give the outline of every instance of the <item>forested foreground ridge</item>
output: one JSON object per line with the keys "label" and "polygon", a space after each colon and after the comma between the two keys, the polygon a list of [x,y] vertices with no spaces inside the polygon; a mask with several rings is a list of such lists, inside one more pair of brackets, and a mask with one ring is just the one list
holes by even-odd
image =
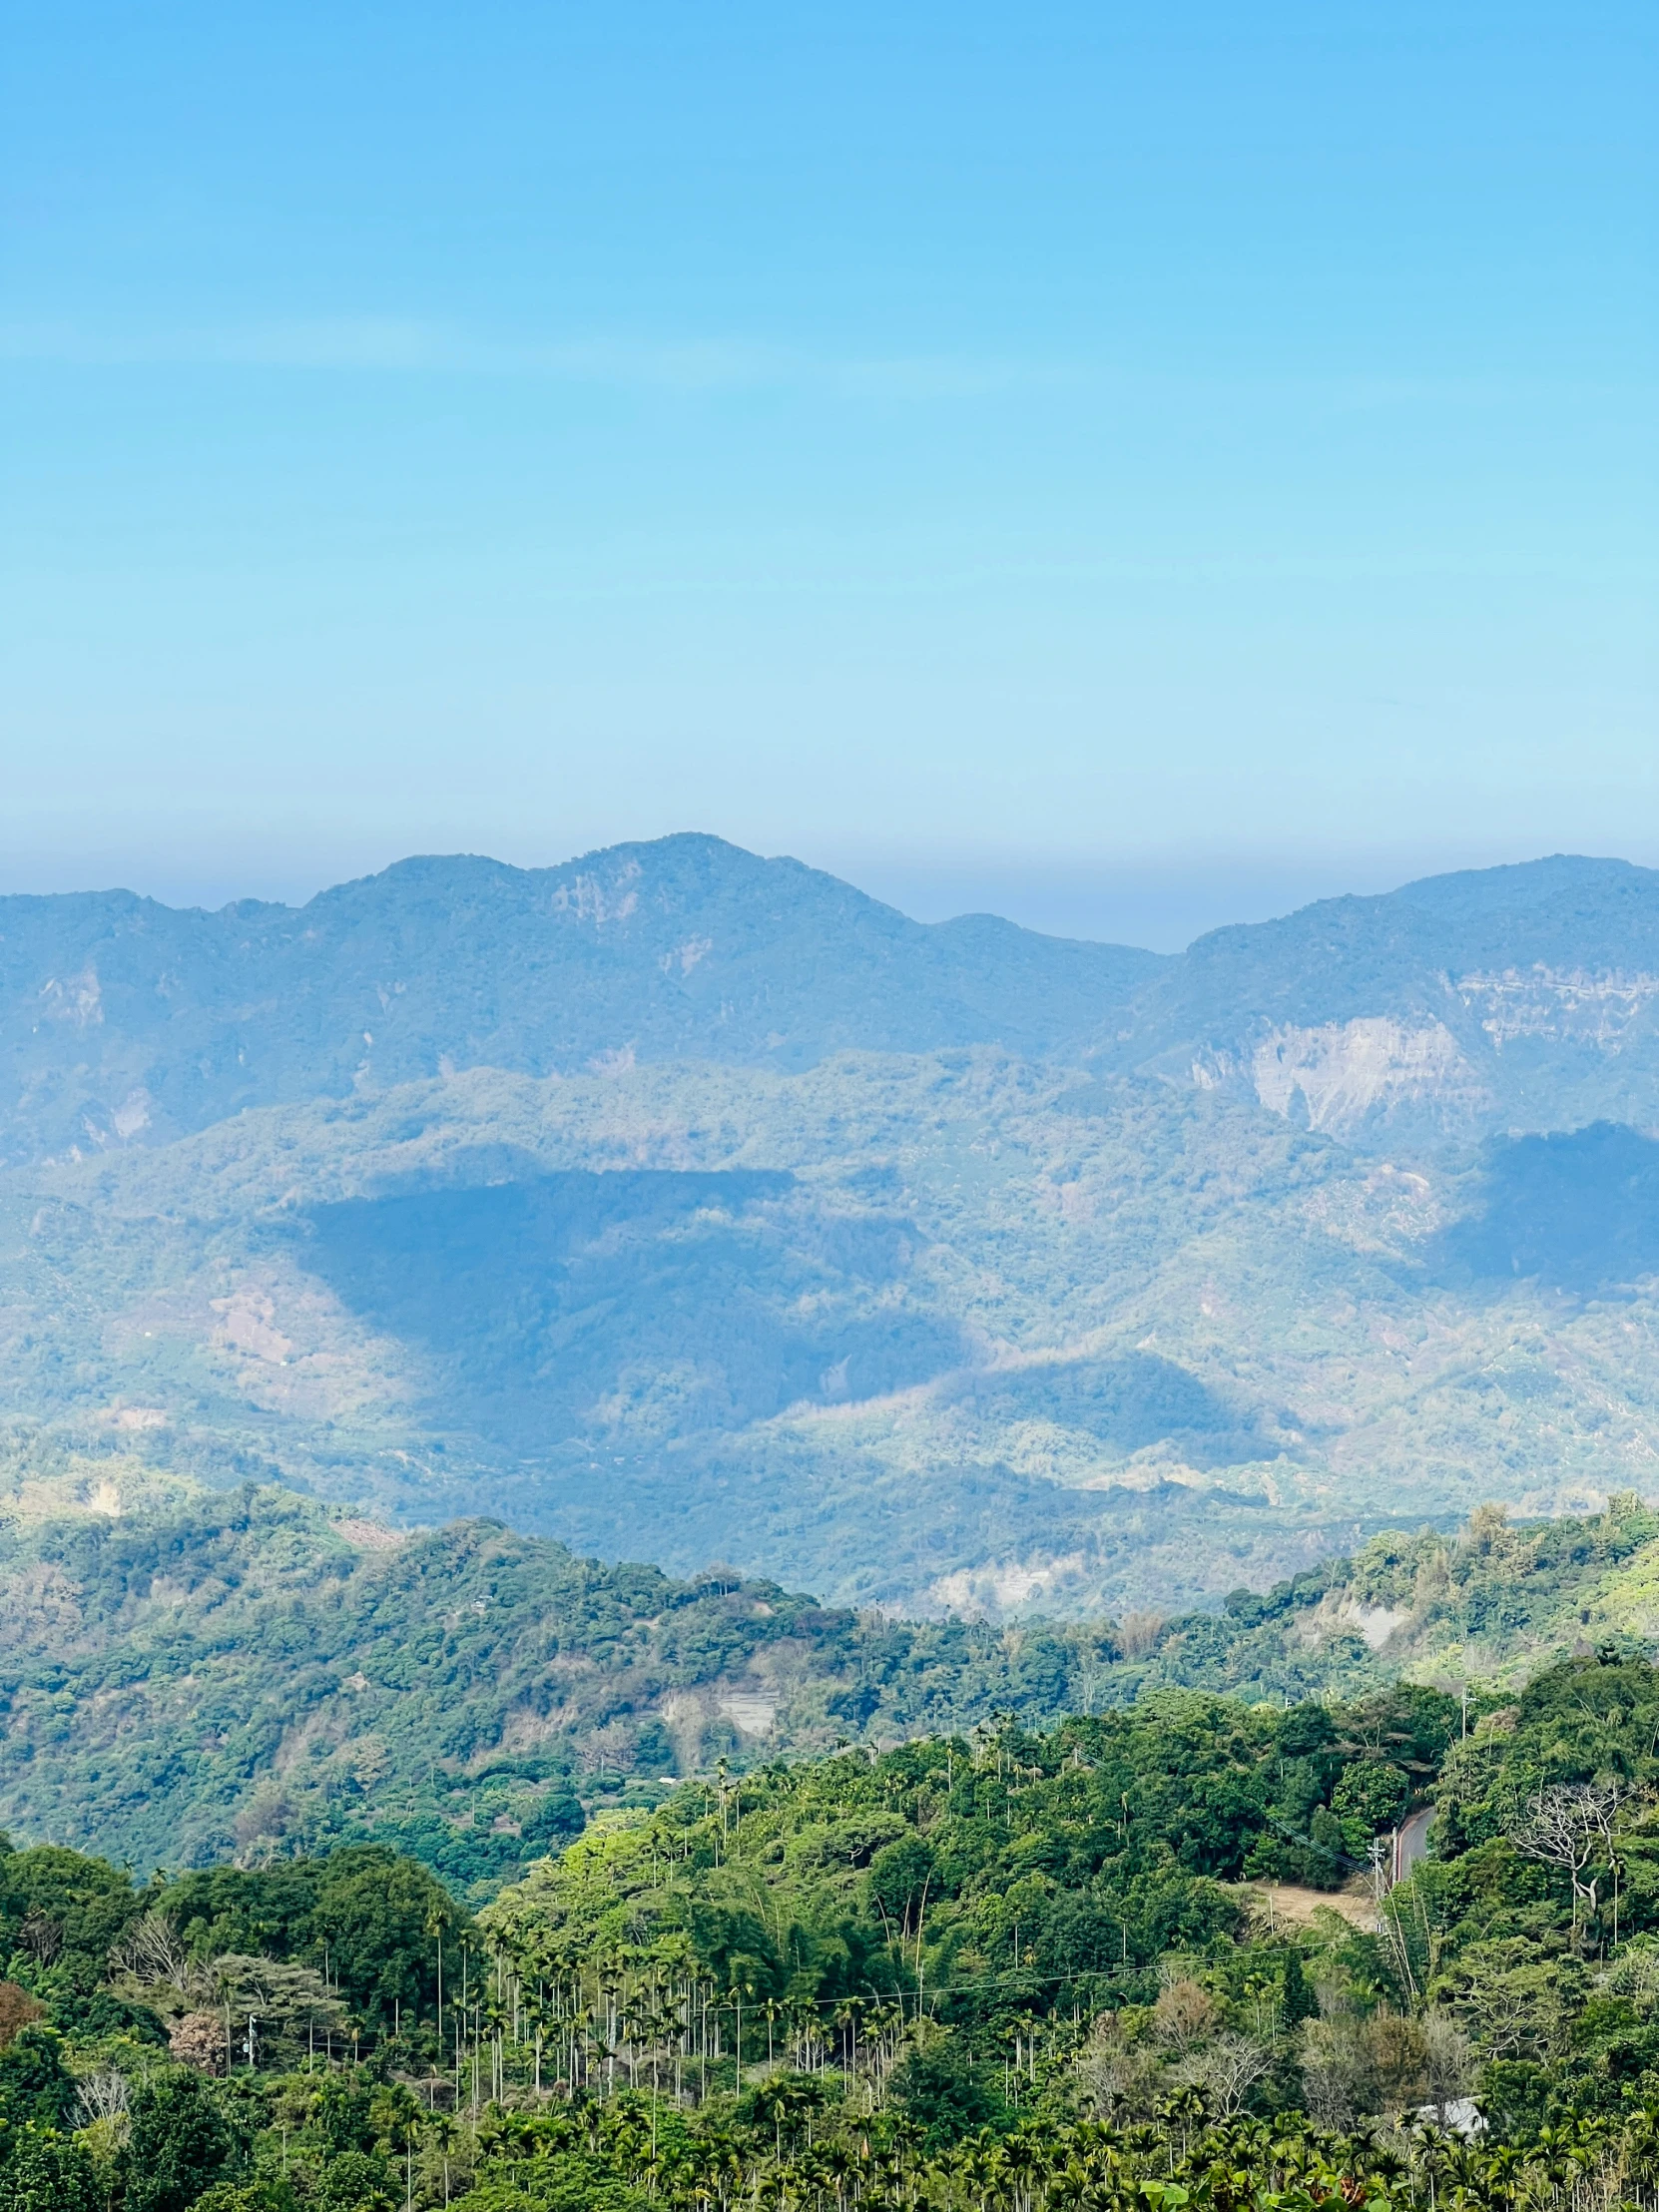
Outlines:
{"label": "forested foreground ridge", "polygon": [[[1659,2173],[1659,1675],[1610,1649],[1551,1668],[1506,1704],[1399,1685],[1352,1702],[1274,1707],[1179,1690],[1041,1732],[995,1727],[685,1782],[655,1808],[615,1812],[475,1918],[424,1868],[373,1845],[136,1882],[110,1865],[52,1846],[0,1852],[0,2208],[19,2212],[391,2212],[448,2205],[469,2212],[1007,2207],[1007,2212],[1204,2207],[1651,2207]],[[1389,1839],[1416,1806],[1433,1807],[1432,1853],[1389,1889]]]}
{"label": "forested foreground ridge", "polygon": [[1610,1640],[1636,1653],[1659,1624],[1659,1514],[1627,1495],[1593,1517],[1514,1525],[1490,1507],[1459,1532],[1396,1532],[1258,1595],[1239,1589],[1217,1613],[1051,1622],[899,1621],[838,1607],[719,1568],[682,1581],[649,1566],[604,1564],[483,1520],[423,1531],[392,1530],[271,1486],[201,1494],[184,1484],[117,1495],[113,1459],[48,1461],[22,1453],[0,1468],[0,1822],[20,1841],[51,1839],[151,1870],[377,1843],[422,1861],[474,1906],[606,1812],[650,1808],[681,1778],[726,1762],[735,1773],[775,1758],[970,1731],[1004,1713],[1031,1729],[1189,1686],[1282,1705],[1317,1696],[1353,1701],[1398,1678],[1508,1690],[1549,1659]]}

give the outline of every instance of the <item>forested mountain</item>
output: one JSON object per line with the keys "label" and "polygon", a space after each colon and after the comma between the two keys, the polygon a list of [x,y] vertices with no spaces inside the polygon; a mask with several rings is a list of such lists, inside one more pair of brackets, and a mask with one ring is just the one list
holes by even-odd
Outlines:
{"label": "forested mountain", "polygon": [[1114,1064],[1246,1089],[1272,1109],[1372,1149],[1451,1148],[1482,1137],[1573,1128],[1599,1120],[1654,1124],[1659,1081],[1659,873],[1617,862],[1561,855],[1529,863],[1424,879],[1382,896],[1328,899],[1279,920],[1212,931],[1159,970],[1139,992],[1129,1032],[1110,1051]]}
{"label": "forested mountain", "polygon": [[1500,1692],[1573,1649],[1644,1650],[1659,1627],[1659,1515],[1627,1497],[1598,1517],[1513,1527],[1490,1508],[1458,1535],[1392,1534],[1258,1595],[1238,1589],[1220,1612],[1064,1623],[904,1622],[833,1607],[725,1569],[680,1582],[647,1565],[608,1566],[487,1521],[400,1532],[274,1488],[215,1493],[162,1485],[123,1458],[56,1460],[38,1451],[11,1458],[10,1517],[0,1534],[0,1821],[19,1841],[75,1844],[147,1870],[322,1851],[345,1840],[386,1845],[423,1861],[474,1903],[597,1819],[658,1802],[676,1777],[828,1750],[984,1728],[1006,1715],[1035,1730],[1190,1687],[1269,1704],[1378,1695],[1400,1677]]}
{"label": "forested mountain", "polygon": [[87,1449],[112,1443],[209,1480],[282,1479],[416,1521],[484,1511],[606,1556],[644,1554],[685,1575],[718,1558],[840,1601],[915,1611],[1177,1609],[1300,1571],[1401,1515],[1453,1517],[1494,1496],[1529,1511],[1573,1509],[1652,1476],[1659,1419],[1659,1305],[1652,1294],[1659,1145],[1625,1131],[1516,1142],[1470,1170],[1377,1162],[1225,1093],[1042,1071],[993,1054],[830,1063],[802,1075],[653,1067],[543,1082],[479,1073],[328,1104],[250,1112],[176,1145],[13,1175],[0,1189],[0,1385],[7,1410]]}
{"label": "forested mountain", "polygon": [[1564,859],[1431,881],[1205,938],[1179,960],[1044,939],[983,918],[925,928],[813,871],[688,836],[528,873],[476,860],[418,860],[289,908],[178,914],[117,895],[0,902],[0,1045],[12,1070],[0,1205],[0,1405],[78,1450],[110,1443],[212,1482],[276,1479],[412,1522],[483,1512],[608,1557],[641,1553],[683,1577],[718,1559],[823,1596],[909,1612],[1178,1610],[1298,1573],[1402,1516],[1453,1519],[1492,1497],[1527,1511],[1581,1510],[1659,1470],[1659,1161],[1653,1031],[1659,877],[1618,863]]}
{"label": "forested mountain", "polygon": [[531,871],[472,856],[417,858],[322,893],[302,909],[246,901],[214,913],[173,910],[125,892],[0,898],[0,1046],[14,1070],[4,1156],[163,1142],[254,1106],[333,1096],[479,1066],[532,1075],[581,1071],[594,1062],[699,1060],[797,1070],[841,1050],[915,1052],[994,1041],[1039,1056],[1079,1051],[1160,963],[1153,953],[1041,937],[987,915],[922,926],[834,878],[787,859],[765,860],[711,836],[681,835]]}
{"label": "forested mountain", "polygon": [[0,1044],[13,1075],[1,1136],[4,1158],[164,1142],[252,1106],[335,1096],[481,1066],[537,1076],[630,1059],[803,1069],[840,1051],[916,1053],[994,1043],[1013,1054],[1235,1088],[1308,1124],[1394,1143],[1650,1117],[1659,1059],[1659,875],[1621,862],[1568,857],[1428,879],[1382,896],[1326,900],[1279,921],[1215,930],[1178,957],[1044,937],[983,914],[922,926],[825,873],[699,835],[679,835],[530,871],[471,856],[420,857],[321,893],[300,910],[248,900],[214,912],[171,909],[123,891],[0,898]]}

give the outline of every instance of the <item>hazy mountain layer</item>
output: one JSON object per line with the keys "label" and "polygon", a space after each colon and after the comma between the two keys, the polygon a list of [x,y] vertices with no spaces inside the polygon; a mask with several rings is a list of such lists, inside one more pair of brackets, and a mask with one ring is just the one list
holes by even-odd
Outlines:
{"label": "hazy mountain layer", "polygon": [[1044,938],[987,915],[923,926],[830,876],[787,859],[764,860],[712,837],[683,835],[528,872],[473,856],[415,859],[320,894],[301,910],[250,901],[214,913],[173,910],[125,892],[0,899],[0,1049],[13,1077],[0,1121],[0,1158],[161,1143],[255,1105],[332,1096],[481,1065],[532,1074],[682,1057],[798,1069],[841,1049],[910,1051],[994,1041],[1036,1056],[1079,1049],[1160,963],[1153,953]]}
{"label": "hazy mountain layer", "polygon": [[827,1594],[915,1611],[1193,1604],[1297,1570],[1403,1511],[1450,1517],[1488,1496],[1553,1511],[1653,1478],[1659,1437],[1659,874],[1571,858],[1430,881],[1204,938],[1179,960],[1045,939],[981,917],[927,929],[811,870],[686,836],[531,873],[473,860],[412,861],[310,903],[182,915],[119,896],[0,902],[0,1043],[14,1071],[0,1199],[0,1391],[11,1414],[219,1480],[273,1476],[415,1519],[482,1509],[606,1555],[645,1554],[684,1574],[717,1557]]}
{"label": "hazy mountain layer", "polygon": [[324,893],[299,910],[248,901],[216,913],[175,911],[122,892],[0,899],[0,1053],[12,1076],[0,1113],[0,1155],[14,1160],[164,1142],[252,1106],[332,1097],[481,1066],[534,1075],[683,1059],[794,1071],[845,1050],[907,1053],[979,1045],[1246,1094],[1291,1120],[1373,1146],[1458,1146],[1489,1133],[1659,1119],[1659,874],[1620,862],[1567,858],[1426,880],[1382,897],[1327,900],[1277,922],[1214,931],[1178,958],[1043,937],[984,915],[926,927],[794,860],[763,860],[712,837],[676,836],[529,872],[470,857],[415,859]]}
{"label": "hazy mountain layer", "polygon": [[1188,1605],[1301,1568],[1398,1514],[1452,1515],[1491,1495],[1547,1511],[1653,1479],[1659,1418],[1659,1146],[1624,1129],[1512,1141],[1469,1170],[1379,1163],[1224,1092],[1042,1072],[991,1053],[827,1062],[806,1073],[644,1067],[566,1080],[475,1074],[328,1105],[253,1111],[175,1146],[12,1175],[0,1189],[0,1313],[9,1407],[222,1479],[277,1475],[413,1517],[486,1509],[606,1555],[635,1552],[687,1573],[717,1557],[845,1599],[916,1609]]}
{"label": "hazy mountain layer", "polygon": [[1615,861],[1562,857],[1423,880],[1384,896],[1326,900],[1278,921],[1213,931],[1146,980],[1124,1033],[1106,1051],[1114,1063],[1249,1091],[1272,1110],[1351,1140],[1384,1147],[1464,1144],[1483,1134],[1570,1128],[1601,1118],[1647,1125],[1659,1120],[1659,873]]}

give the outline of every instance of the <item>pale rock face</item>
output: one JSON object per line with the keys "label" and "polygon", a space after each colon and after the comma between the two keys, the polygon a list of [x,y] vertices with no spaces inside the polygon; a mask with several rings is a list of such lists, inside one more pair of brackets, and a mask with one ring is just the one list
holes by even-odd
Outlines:
{"label": "pale rock face", "polygon": [[144,1406],[122,1406],[112,1410],[107,1417],[116,1429],[124,1431],[148,1431],[168,1426],[168,1415],[163,1408]]}
{"label": "pale rock face", "polygon": [[1206,1090],[1220,1089],[1236,1076],[1239,1067],[1233,1053],[1223,1051],[1195,1057],[1191,1064],[1191,1078],[1196,1088]]}
{"label": "pale rock face", "polygon": [[745,1735],[759,1737],[771,1733],[777,1717],[777,1701],[759,1694],[731,1693],[719,1698],[717,1708],[721,1716],[729,1720]]}
{"label": "pale rock face", "polygon": [[150,1125],[150,1093],[141,1086],[131,1091],[111,1116],[111,1125],[115,1135],[121,1142],[126,1143]]}
{"label": "pale rock face", "polygon": [[993,1617],[1047,1597],[1068,1574],[1082,1568],[1082,1554],[1073,1553],[1036,1562],[991,1562],[981,1569],[962,1569],[938,1578],[922,1593],[921,1611],[930,1614],[958,1613],[971,1618]]}
{"label": "pale rock face", "polygon": [[1329,1592],[1300,1622],[1298,1632],[1309,1648],[1320,1646],[1341,1635],[1358,1632],[1372,1652],[1380,1650],[1411,1619],[1409,1608],[1365,1604],[1348,1590]]}
{"label": "pale rock face", "polygon": [[672,975],[677,966],[682,975],[689,974],[713,949],[713,939],[706,935],[695,935],[664,953],[658,961],[663,973]]}
{"label": "pale rock face", "polygon": [[1512,1039],[1539,1038],[1592,1044],[1615,1054],[1659,994],[1659,975],[1643,972],[1564,970],[1537,964],[1525,970],[1510,968],[1500,972],[1470,972],[1453,985],[1467,1007],[1480,1012],[1482,1025],[1498,1051]]}
{"label": "pale rock face", "polygon": [[1488,1096],[1448,1030],[1438,1022],[1412,1027],[1390,1017],[1365,1017],[1315,1028],[1279,1027],[1256,1047],[1251,1063],[1252,1084],[1263,1106],[1290,1117],[1299,1091],[1305,1103],[1309,1126],[1341,1137],[1355,1132],[1379,1111],[1428,1104],[1444,1112],[1476,1112],[1489,1104]]}
{"label": "pale rock face", "polygon": [[104,1020],[101,984],[95,967],[90,962],[81,972],[64,979],[50,978],[39,992],[40,1005],[49,1019],[69,1023],[78,1028],[102,1024]]}
{"label": "pale rock face", "polygon": [[241,1290],[230,1297],[212,1301],[213,1309],[224,1317],[214,1337],[215,1343],[250,1358],[278,1365],[285,1363],[293,1348],[291,1342],[276,1327],[274,1305],[270,1298],[249,1290]]}
{"label": "pale rock face", "polygon": [[550,902],[552,910],[601,931],[606,925],[631,919],[639,907],[638,885],[642,872],[638,862],[631,860],[614,870],[609,883],[596,874],[578,874],[570,884],[562,884],[554,891]]}
{"label": "pale rock face", "polygon": [[1409,1618],[1409,1608],[1394,1608],[1357,1604],[1354,1609],[1355,1623],[1371,1651],[1380,1650],[1388,1640]]}

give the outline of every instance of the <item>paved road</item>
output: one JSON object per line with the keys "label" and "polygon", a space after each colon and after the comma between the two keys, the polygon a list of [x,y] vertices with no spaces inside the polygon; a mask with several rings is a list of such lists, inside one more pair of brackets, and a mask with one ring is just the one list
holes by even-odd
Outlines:
{"label": "paved road", "polygon": [[1403,1880],[1426,1854],[1428,1832],[1433,1816],[1433,1808],[1429,1807],[1410,1815],[1397,1832],[1393,1868],[1393,1880]]}

